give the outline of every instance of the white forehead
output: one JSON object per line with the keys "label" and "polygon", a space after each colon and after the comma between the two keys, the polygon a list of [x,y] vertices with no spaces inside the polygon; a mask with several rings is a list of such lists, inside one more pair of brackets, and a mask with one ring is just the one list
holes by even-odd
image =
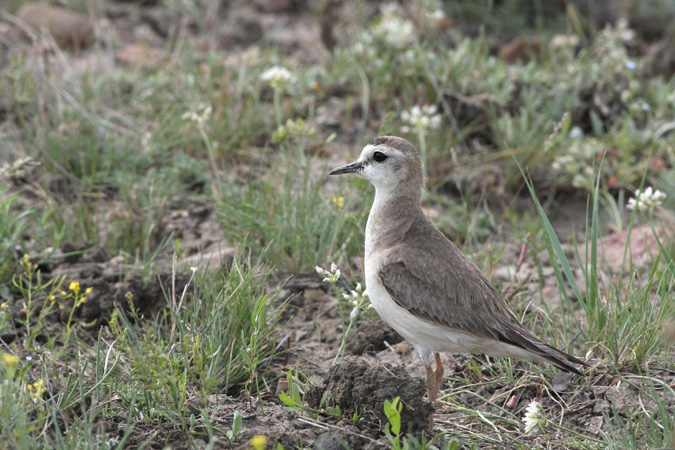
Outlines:
{"label": "white forehead", "polygon": [[367,144],[363,149],[361,153],[361,158],[367,158],[371,156],[376,150],[377,149],[379,149],[383,146],[376,146],[369,144]]}
{"label": "white forehead", "polygon": [[362,151],[359,159],[362,161],[371,158],[376,151],[380,151],[384,153],[389,157],[399,155],[403,155],[403,153],[389,146],[383,145],[377,145],[367,144]]}

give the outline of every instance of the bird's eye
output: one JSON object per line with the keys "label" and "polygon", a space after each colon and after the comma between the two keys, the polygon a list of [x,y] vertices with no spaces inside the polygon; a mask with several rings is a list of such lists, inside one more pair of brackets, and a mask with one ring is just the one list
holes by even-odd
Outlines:
{"label": "bird's eye", "polygon": [[380,163],[386,160],[388,157],[387,155],[381,152],[377,151],[373,153],[373,158],[376,162]]}

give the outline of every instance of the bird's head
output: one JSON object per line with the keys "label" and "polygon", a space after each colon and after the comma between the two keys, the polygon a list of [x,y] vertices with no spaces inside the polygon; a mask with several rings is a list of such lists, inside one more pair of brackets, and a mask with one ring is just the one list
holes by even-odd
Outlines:
{"label": "bird's head", "polygon": [[402,138],[393,136],[381,136],[372,140],[364,147],[359,158],[352,163],[332,170],[328,175],[334,175],[350,173],[355,173],[369,180],[375,187],[377,191],[383,194],[412,192],[419,194],[424,184],[424,173],[422,160],[414,146],[408,141]]}

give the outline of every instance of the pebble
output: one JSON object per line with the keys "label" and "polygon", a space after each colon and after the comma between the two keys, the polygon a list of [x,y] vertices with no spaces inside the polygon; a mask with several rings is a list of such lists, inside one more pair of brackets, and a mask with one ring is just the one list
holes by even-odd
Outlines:
{"label": "pebble", "polygon": [[43,3],[29,3],[21,7],[17,14],[17,18],[36,31],[39,32],[46,30],[51,34],[57,44],[63,48],[77,48],[84,47],[92,41],[94,36],[94,28],[92,22],[85,16],[81,14],[69,11],[63,8],[51,6]]}

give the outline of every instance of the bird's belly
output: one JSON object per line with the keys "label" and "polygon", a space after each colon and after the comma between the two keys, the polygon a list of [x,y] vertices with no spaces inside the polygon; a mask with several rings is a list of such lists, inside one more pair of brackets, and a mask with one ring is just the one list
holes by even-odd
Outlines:
{"label": "bird's belly", "polygon": [[370,270],[367,258],[365,270],[367,293],[373,307],[381,317],[388,324],[418,349],[433,352],[485,354],[495,356],[508,356],[523,359],[533,358],[531,354],[525,350],[493,339],[483,338],[461,330],[454,329],[426,320],[414,315],[397,304],[392,298],[382,284],[377,275],[377,270]]}

